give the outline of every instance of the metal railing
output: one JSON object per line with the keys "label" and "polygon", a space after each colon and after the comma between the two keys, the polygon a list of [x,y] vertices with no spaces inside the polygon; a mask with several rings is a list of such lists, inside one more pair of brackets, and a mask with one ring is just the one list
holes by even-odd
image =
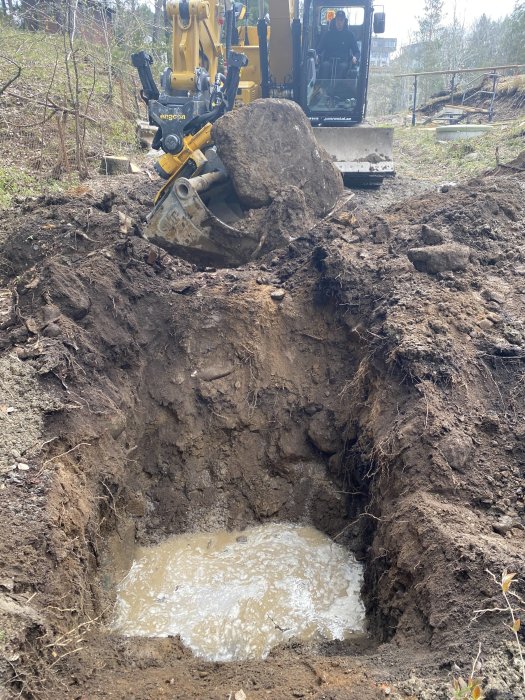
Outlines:
{"label": "metal railing", "polygon": [[[464,68],[423,72],[415,72],[395,75],[394,78],[400,78],[413,77],[412,122],[412,126],[416,125],[418,83],[418,78],[430,76],[443,75],[451,75],[451,84],[450,91],[452,105],[456,89],[456,82],[459,75],[473,73],[483,73],[493,78],[493,89],[492,93],[491,105],[489,109],[489,117],[492,118],[493,114],[493,108],[497,85],[500,75],[497,71],[512,70],[517,74],[524,67],[524,63],[498,66],[474,68]],[[479,90],[477,94],[485,91]],[[466,98],[470,100],[473,95]]]}

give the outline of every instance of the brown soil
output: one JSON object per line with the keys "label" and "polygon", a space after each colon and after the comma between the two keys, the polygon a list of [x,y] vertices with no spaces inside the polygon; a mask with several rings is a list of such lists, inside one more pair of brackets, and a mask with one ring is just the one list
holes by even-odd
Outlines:
{"label": "brown soil", "polygon": [[[524,436],[525,285],[523,172],[510,171],[443,192],[418,195],[376,213],[355,204],[282,250],[236,270],[201,270],[152,247],[139,237],[155,185],[136,176],[120,177],[60,197],[21,202],[3,219],[0,304],[0,420],[17,439],[0,441],[1,532],[0,615],[1,670],[6,698],[229,698],[242,689],[248,698],[360,700],[379,698],[449,698],[451,677],[467,676],[481,643],[478,672],[490,700],[525,698],[518,657],[505,613],[474,614],[476,610],[503,606],[488,570],[499,577],[505,568],[523,578],[525,561]],[[265,661],[213,664],[198,661],[175,639],[125,639],[107,632],[116,581],[128,565],[132,542],[152,543],[171,533],[246,525],[271,519],[311,523],[352,548],[367,566],[363,594],[368,614],[369,634],[344,643],[292,644],[275,650]],[[406,253],[434,242],[435,265],[458,244],[470,248],[466,270],[429,273],[415,270]],[[282,301],[271,297],[277,287],[286,290]]]}

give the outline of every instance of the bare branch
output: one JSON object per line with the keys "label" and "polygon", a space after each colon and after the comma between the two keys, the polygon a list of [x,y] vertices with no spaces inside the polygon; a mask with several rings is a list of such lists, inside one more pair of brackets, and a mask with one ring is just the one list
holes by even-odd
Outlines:
{"label": "bare branch", "polygon": [[0,58],[1,58],[12,65],[16,67],[17,73],[12,77],[4,84],[0,86],[0,95],[2,95],[12,83],[13,83],[20,77],[22,70],[21,66],[11,59],[4,55],[0,53]]}
{"label": "bare branch", "polygon": [[[35,97],[27,97],[20,94],[9,91],[6,94],[22,100],[33,102],[41,106],[47,107],[55,112],[60,112],[70,114],[76,114],[75,110],[57,104],[49,98],[45,102]],[[79,113],[79,117],[97,125],[99,124],[98,120],[83,113]]]}

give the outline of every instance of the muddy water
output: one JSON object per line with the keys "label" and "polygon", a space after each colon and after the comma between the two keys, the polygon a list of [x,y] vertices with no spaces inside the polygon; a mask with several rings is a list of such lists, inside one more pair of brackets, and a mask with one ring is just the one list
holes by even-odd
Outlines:
{"label": "muddy water", "polygon": [[180,635],[183,642],[199,657],[216,662],[265,657],[273,646],[290,639],[343,639],[364,627],[364,610],[359,595],[362,578],[361,567],[349,552],[315,529],[287,524],[270,524],[239,532],[202,533],[174,537],[155,547],[137,549],[131,570],[119,586],[114,629],[125,635],[150,636]]}

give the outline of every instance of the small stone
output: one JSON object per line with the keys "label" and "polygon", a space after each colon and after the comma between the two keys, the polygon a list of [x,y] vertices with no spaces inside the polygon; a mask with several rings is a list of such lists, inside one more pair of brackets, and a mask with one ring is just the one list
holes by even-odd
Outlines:
{"label": "small stone", "polygon": [[438,319],[431,319],[428,323],[429,326],[434,333],[441,334],[446,334],[448,330],[448,326],[444,323]]}
{"label": "small stone", "polygon": [[473,152],[464,156],[464,161],[469,162],[475,162],[480,160],[480,154],[477,152]]}
{"label": "small stone", "polygon": [[453,430],[439,442],[439,449],[441,453],[445,458],[452,469],[460,472],[464,472],[468,466],[473,450],[473,443],[470,437],[462,432]]}
{"label": "small stone", "polygon": [[61,335],[61,330],[59,325],[55,323],[51,323],[45,328],[43,332],[44,336],[51,338],[55,338]]}
{"label": "small stone", "polygon": [[53,304],[46,304],[42,310],[43,323],[46,324],[52,323],[61,317],[61,312],[59,307]]}
{"label": "small stone", "polygon": [[505,535],[509,532],[518,524],[515,519],[506,515],[502,515],[496,523],[493,524],[493,530],[499,534]]}
{"label": "small stone", "polygon": [[504,337],[512,344],[515,345],[521,345],[523,341],[523,337],[521,332],[514,328],[508,327],[503,330]]}
{"label": "small stone", "polygon": [[384,219],[380,219],[372,226],[370,230],[371,236],[375,243],[384,243],[388,240],[391,235],[391,232],[388,223]]}
{"label": "small stone", "polygon": [[308,404],[304,409],[305,413],[309,416],[313,416],[313,415],[321,410],[322,410],[322,406],[318,404]]}
{"label": "small stone", "polygon": [[446,238],[444,234],[440,231],[424,223],[421,230],[421,237],[424,243],[428,245],[437,245],[445,242]]}
{"label": "small stone", "polygon": [[286,292],[284,289],[278,289],[273,291],[272,291],[270,295],[273,300],[277,301],[281,301],[284,299]]}
{"label": "small stone", "polygon": [[410,249],[407,254],[409,259],[418,271],[430,274],[436,274],[440,272],[465,270],[468,265],[470,257],[470,248],[454,243],[449,243],[440,245]]}
{"label": "small stone", "polygon": [[248,540],[247,536],[241,535],[236,538],[236,542],[241,543],[246,543]]}
{"label": "small stone", "polygon": [[225,364],[227,365],[214,365],[204,368],[200,371],[198,373],[199,378],[206,382],[210,382],[219,379],[223,378],[231,374],[234,370],[233,365]]}
{"label": "small stone", "polygon": [[19,462],[17,465],[18,470],[23,471],[28,471],[30,468],[28,464]]}
{"label": "small stone", "polygon": [[308,436],[317,449],[326,454],[331,455],[336,453],[341,448],[341,438],[334,424],[333,415],[326,409],[316,413],[311,417],[307,432]]}
{"label": "small stone", "polygon": [[494,290],[486,289],[481,293],[482,297],[488,301],[493,301],[500,305],[504,303],[505,299],[504,295]]}
{"label": "small stone", "polygon": [[487,331],[493,328],[493,325],[491,321],[487,319],[483,319],[479,321],[477,325],[483,330],[487,330]]}

